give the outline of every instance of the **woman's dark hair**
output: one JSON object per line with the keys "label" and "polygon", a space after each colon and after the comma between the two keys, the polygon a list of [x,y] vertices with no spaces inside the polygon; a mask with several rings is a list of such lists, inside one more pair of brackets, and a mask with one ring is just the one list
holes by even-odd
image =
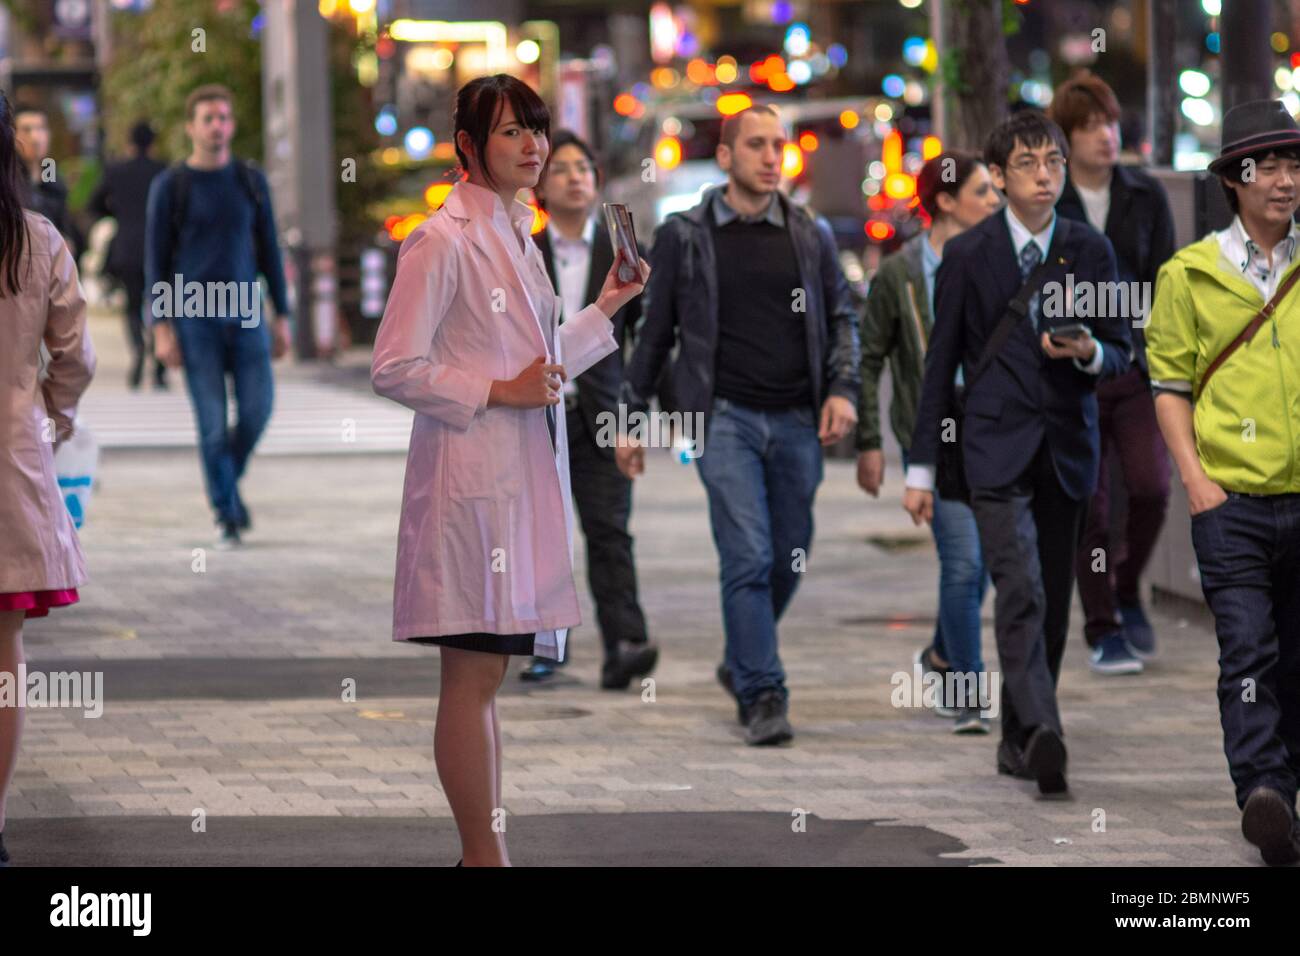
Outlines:
{"label": "woman's dark hair", "polygon": [[1025,109],[1014,113],[991,132],[986,140],[983,156],[986,164],[998,167],[1005,172],[1008,158],[1018,142],[1027,149],[1036,149],[1046,144],[1056,145],[1063,157],[1068,159],[1069,146],[1062,129],[1038,109]]}
{"label": "woman's dark hair", "polygon": [[1233,215],[1239,213],[1239,198],[1237,192],[1228,182],[1245,183],[1245,172],[1248,161],[1253,167],[1271,158],[1286,159],[1300,162],[1300,149],[1294,148],[1268,149],[1267,151],[1247,155],[1219,171],[1220,184]]}
{"label": "woman's dark hair", "polygon": [[20,292],[19,267],[23,259],[28,239],[23,205],[24,189],[22,165],[17,153],[14,114],[7,97],[0,91],[0,297]]}
{"label": "woman's dark hair", "polygon": [[925,162],[917,177],[917,193],[921,206],[933,221],[941,214],[937,201],[938,194],[948,194],[955,198],[969,177],[982,162],[977,153],[961,150],[946,150]]}
{"label": "woman's dark hair", "polygon": [[453,120],[453,136],[456,154],[462,168],[468,171],[470,162],[460,146],[458,135],[461,130],[466,131],[474,147],[475,156],[487,182],[495,188],[495,183],[485,161],[486,147],[490,133],[498,122],[506,103],[510,105],[517,120],[524,129],[539,129],[549,138],[551,117],[548,108],[535,91],[523,81],[507,74],[495,74],[474,79],[460,88],[457,94]]}

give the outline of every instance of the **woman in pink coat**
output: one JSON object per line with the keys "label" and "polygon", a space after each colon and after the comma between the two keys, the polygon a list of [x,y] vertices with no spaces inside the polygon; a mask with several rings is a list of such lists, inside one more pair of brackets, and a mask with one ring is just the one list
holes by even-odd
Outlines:
{"label": "woman in pink coat", "polygon": [[544,103],[526,84],[506,74],[474,79],[458,92],[454,119],[456,152],[468,176],[454,186],[439,211],[406,238],[374,349],[371,374],[374,390],[416,411],[406,469],[395,578],[394,639],[441,646],[441,683],[435,733],[436,767],[460,834],[466,865],[509,865],[501,819],[501,731],[494,700],[512,654],[561,657],[568,628],[581,623],[572,572],[571,510],[564,415],[556,413],[563,381],[581,373],[617,348],[609,317],[641,291],[650,267],[641,260],[642,282],[620,283],[612,267],[597,301],[558,325],[561,300],[550,284],[539,250],[529,237],[533,212],[514,198],[519,189],[535,187],[547,159],[550,118]]}
{"label": "woman in pink coat", "polygon": [[[23,210],[12,111],[8,100],[0,92],[0,676],[16,694],[26,694],[22,639],[24,618],[48,615],[48,609],[77,602],[77,587],[86,582],[85,566],[77,535],[57,484],[53,458],[55,448],[71,435],[77,402],[93,375],[94,356],[86,329],[86,309],[73,258],[57,229],[44,217]],[[10,860],[4,847],[5,799],[17,760],[24,707],[0,705],[0,867]],[[42,377],[40,349],[43,342],[50,356]]]}

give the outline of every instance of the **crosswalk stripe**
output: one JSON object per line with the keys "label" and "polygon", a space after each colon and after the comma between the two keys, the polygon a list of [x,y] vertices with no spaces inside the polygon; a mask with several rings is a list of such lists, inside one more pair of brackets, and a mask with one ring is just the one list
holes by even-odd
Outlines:
{"label": "crosswalk stripe", "polygon": [[[258,445],[257,454],[346,453],[406,450],[414,413],[398,405],[345,388],[317,383],[276,381],[272,417]],[[146,391],[132,392],[91,386],[79,408],[79,418],[93,433],[101,448],[144,448],[195,447],[196,433],[192,410],[183,386],[178,382],[167,392]],[[228,397],[229,420],[235,419],[233,394]]]}

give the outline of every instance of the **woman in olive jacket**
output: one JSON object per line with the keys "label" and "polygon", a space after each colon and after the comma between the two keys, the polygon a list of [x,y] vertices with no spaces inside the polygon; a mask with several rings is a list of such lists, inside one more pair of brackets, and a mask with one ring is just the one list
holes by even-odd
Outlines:
{"label": "woman in olive jacket", "polygon": [[[924,374],[925,354],[933,321],[934,280],[946,241],[978,223],[998,208],[1002,202],[985,166],[973,154],[951,151],[928,160],[918,176],[918,197],[932,225],[882,261],[872,283],[861,326],[861,390],[858,406],[858,482],[865,492],[878,497],[884,470],[878,390],[884,363],[889,361],[892,386],[890,424],[903,452],[905,466]],[[983,563],[973,512],[962,502],[937,500],[932,526],[941,566],[937,624],[932,643],[915,655],[924,670],[977,676],[983,669],[980,650],[980,610],[989,577]],[[956,718],[954,733],[988,733],[988,728],[975,701],[945,700],[935,710],[942,716]]]}

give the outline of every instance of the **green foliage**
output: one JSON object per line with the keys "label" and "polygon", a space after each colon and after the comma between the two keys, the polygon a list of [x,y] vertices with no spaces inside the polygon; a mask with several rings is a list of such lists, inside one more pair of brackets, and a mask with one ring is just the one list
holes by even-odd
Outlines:
{"label": "green foliage", "polygon": [[[120,155],[126,152],[130,127],[141,118],[150,120],[158,134],[158,158],[175,163],[189,154],[190,144],[184,130],[186,95],[197,86],[218,82],[232,89],[237,126],[233,150],[235,155],[261,162],[265,152],[263,140],[261,46],[250,27],[262,4],[255,0],[165,0],[144,14],[113,13],[114,56],[103,77],[102,98],[108,153]],[[341,240],[370,233],[377,225],[365,209],[391,183],[391,177],[372,163],[369,155],[378,142],[369,90],[359,84],[350,60],[360,41],[346,24],[336,23],[330,26],[330,68],[335,154],[332,167],[338,177],[343,158],[356,159],[356,183],[339,182],[336,190]],[[202,29],[206,51],[197,53],[195,31]]]}
{"label": "green foliage", "polygon": [[[105,71],[102,89],[107,140],[111,153],[125,152],[130,127],[141,118],[150,120],[158,134],[158,156],[168,161],[179,161],[191,151],[184,129],[186,96],[195,87],[209,83],[222,83],[232,89],[237,126],[233,149],[236,155],[260,160],[262,153],[261,78],[260,45],[251,35],[251,21],[259,11],[258,0],[231,0],[217,5],[210,0],[169,0],[142,14],[113,12],[113,61]],[[200,35],[205,52],[195,51]]]}

